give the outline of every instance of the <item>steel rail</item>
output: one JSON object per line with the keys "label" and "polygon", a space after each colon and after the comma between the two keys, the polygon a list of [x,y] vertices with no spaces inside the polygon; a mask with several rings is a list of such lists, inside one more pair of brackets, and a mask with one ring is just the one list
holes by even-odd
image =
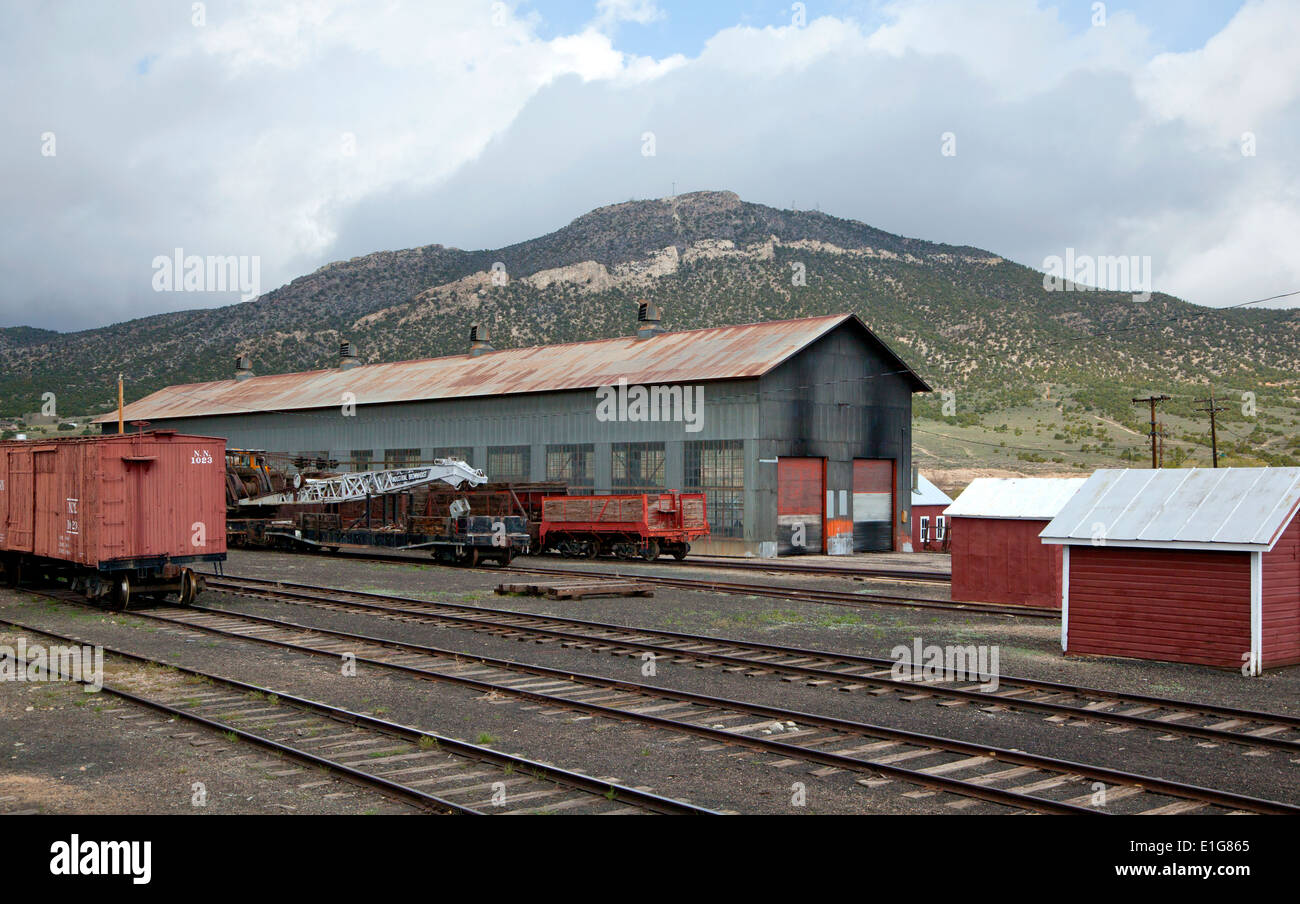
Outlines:
{"label": "steel rail", "polygon": [[1060,611],[1045,608],[1004,604],[937,600],[922,598],[770,585],[737,583],[704,578],[677,578],[643,574],[638,572],[576,570],[513,565],[511,573],[528,573],[566,577],[611,578],[634,580],[670,587],[705,592],[712,591],[733,594],[770,597],[857,608],[877,605],[935,609],[975,614],[1012,616],[1060,620]]}
{"label": "steel rail", "polygon": [[[465,758],[490,763],[565,786],[665,814],[684,815],[720,815],[717,811],[528,759],[310,699],[171,662],[98,644],[108,654],[147,665],[160,665],[177,672],[244,692],[276,697],[278,702],[332,719],[417,743],[429,738],[440,752],[450,751]],[[348,779],[409,799],[427,807],[439,807],[470,815],[487,815],[480,811],[416,789],[206,717],[105,684],[104,688],[114,695],[174,716],[178,716],[221,732],[231,732],[245,740],[293,758],[340,773]],[[84,640],[0,617],[0,624],[84,645]],[[50,596],[65,602],[81,602]]]}
{"label": "steel rail", "polygon": [[[665,699],[811,725],[855,735],[885,739],[948,752],[979,756],[1061,775],[1073,775],[1137,787],[1157,794],[1251,812],[1273,814],[1300,814],[1300,806],[1088,764],[816,714],[535,665],[267,618],[200,607],[174,610],[182,615],[196,613],[324,636],[530,674]],[[469,687],[484,693],[505,694],[562,709],[576,710],[619,720],[642,722],[662,728],[843,769],[889,775],[920,786],[1039,812],[1107,815],[1090,808],[900,767],[891,763],[856,758],[784,742],[748,736],[644,712],[631,711],[401,663],[355,655],[355,661],[424,678]],[[336,659],[339,653],[152,612],[136,611],[130,615],[223,636]]]}
{"label": "steel rail", "polygon": [[[271,597],[307,602],[320,601],[321,592],[393,600],[434,609],[444,607],[480,615],[439,613],[420,608],[382,605],[351,600],[337,600],[340,605],[403,615],[419,615],[430,619],[462,623],[500,631],[530,633],[564,640],[601,643],[755,669],[763,669],[845,684],[868,684],[904,692],[928,694],[967,701],[1180,734],[1236,744],[1300,752],[1300,741],[1184,724],[1138,715],[1105,712],[1056,702],[1031,700],[890,677],[852,674],[821,667],[756,660],[714,651],[686,649],[639,639],[638,635],[659,635],[680,642],[731,646],[763,653],[843,662],[850,667],[893,668],[894,660],[648,628],[639,628],[503,609],[441,602],[253,578],[227,576],[207,582],[213,590],[238,590],[240,581],[296,590],[253,590]],[[1014,676],[998,676],[999,684],[1084,697],[1092,697],[1198,714],[1300,729],[1300,717],[1169,698],[1164,698]],[[532,625],[505,623],[481,617],[483,613],[509,618],[532,619],[630,635],[624,638],[593,635]]]}

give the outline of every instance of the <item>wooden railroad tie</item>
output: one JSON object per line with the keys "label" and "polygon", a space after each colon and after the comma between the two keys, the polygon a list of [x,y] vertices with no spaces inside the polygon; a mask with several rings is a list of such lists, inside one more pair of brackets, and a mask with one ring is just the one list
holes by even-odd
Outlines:
{"label": "wooden railroad tie", "polygon": [[499,595],[518,595],[541,596],[551,599],[578,599],[615,596],[624,597],[652,597],[654,593],[652,585],[630,581],[588,581],[587,580],[541,583],[506,583],[498,585],[494,592]]}

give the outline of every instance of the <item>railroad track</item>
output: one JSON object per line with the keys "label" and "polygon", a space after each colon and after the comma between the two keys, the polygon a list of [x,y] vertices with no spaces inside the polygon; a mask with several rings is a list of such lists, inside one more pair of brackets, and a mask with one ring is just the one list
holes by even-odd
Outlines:
{"label": "railroad track", "polygon": [[652,652],[657,658],[712,665],[753,677],[776,676],[845,692],[873,689],[877,693],[897,692],[912,700],[930,697],[981,706],[989,710],[1011,709],[1045,714],[1059,721],[1078,719],[1261,749],[1283,750],[1300,757],[1300,717],[1011,676],[999,676],[996,691],[982,691],[979,681],[916,680],[894,677],[894,660],[706,635],[618,625],[566,617],[522,613],[512,610],[305,585],[247,577],[228,576],[208,579],[209,589],[289,603],[332,607],[485,632],[522,641],[552,642],[630,657]]}
{"label": "railroad track", "polygon": [[[856,608],[879,605],[886,606],[956,611],[979,614],[1059,620],[1060,614],[1058,610],[1021,605],[955,601],[893,595],[722,581],[709,578],[681,578],[648,574],[638,571],[610,571],[575,568],[557,568],[511,564],[509,572],[562,577],[604,577],[635,580],[645,583],[691,590],[785,599]],[[437,565],[419,558],[382,553],[357,553],[353,557],[367,560],[420,565]],[[473,570],[502,574],[500,566],[485,569],[481,566]],[[792,569],[783,570],[815,573],[808,569]]]}
{"label": "railroad track", "polygon": [[753,571],[851,578],[874,578],[890,580],[941,583],[951,583],[951,573],[933,569],[911,569],[849,565],[841,566],[800,564],[797,556],[787,560],[771,559],[756,559],[714,556],[691,556],[683,561],[663,559],[645,565],[661,566],[674,568],[685,567],[721,568],[742,571]]}
{"label": "railroad track", "polygon": [[[203,607],[131,612],[134,617],[161,623],[183,633],[210,634],[330,658],[353,656],[355,663],[467,688],[495,697],[508,696],[551,712],[570,711],[637,723],[707,740],[713,745],[740,746],[777,756],[769,765],[817,764],[831,771],[846,770],[866,774],[861,783],[872,786],[897,780],[964,798],[949,805],[960,808],[981,800],[1031,812],[1105,814],[1123,812],[1150,814],[1205,812],[1300,814],[1300,806],[1050,757],[798,711],[487,657],[391,639]],[[66,602],[83,607],[81,600],[69,594]]]}
{"label": "railroad track", "polygon": [[[104,681],[102,691],[121,699],[267,749],[278,756],[325,770],[340,778],[432,813],[470,815],[565,812],[580,814],[717,814],[704,808],[378,718],[241,681],[104,646],[107,666],[113,666],[113,682]],[[0,625],[79,646],[88,641],[2,618]]]}

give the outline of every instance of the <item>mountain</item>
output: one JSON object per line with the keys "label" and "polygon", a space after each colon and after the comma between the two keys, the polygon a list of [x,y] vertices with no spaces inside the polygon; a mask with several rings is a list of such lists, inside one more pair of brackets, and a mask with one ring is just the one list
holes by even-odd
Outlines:
{"label": "mountain", "polygon": [[1233,406],[1222,414],[1221,448],[1240,461],[1300,462],[1295,426],[1300,420],[1300,310],[1209,309],[1157,293],[1144,303],[1120,292],[1045,291],[1043,274],[980,249],[906,238],[820,212],[781,210],[743,201],[731,192],[702,192],[667,199],[634,201],[596,209],[553,233],[496,250],[467,251],[439,246],[381,252],[331,264],[246,304],[150,317],[65,335],[23,328],[0,329],[0,415],[34,410],[43,391],[58,392],[61,412],[106,411],[118,371],[126,373],[131,399],[171,383],[228,378],[236,352],[250,355],[257,373],[335,366],[339,339],[351,340],[364,362],[463,352],[471,322],[489,325],[496,347],[580,340],[630,333],[639,298],[663,305],[668,329],[679,329],[849,311],[857,313],[941,393],[917,397],[918,463],[939,469],[1064,470],[1141,460],[1149,428],[1131,398],[1161,391],[1175,398],[1162,406],[1167,457],[1197,456],[1209,427],[1195,409],[1211,378],[1220,393],[1232,389]]}

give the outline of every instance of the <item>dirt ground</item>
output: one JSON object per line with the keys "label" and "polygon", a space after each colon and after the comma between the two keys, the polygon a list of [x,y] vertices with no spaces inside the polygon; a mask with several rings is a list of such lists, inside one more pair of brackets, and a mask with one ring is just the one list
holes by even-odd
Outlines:
{"label": "dirt ground", "polygon": [[[344,681],[331,660],[48,602],[25,593],[2,591],[0,616],[357,709],[476,743],[486,736],[501,749],[727,811],[762,813],[924,813],[997,812],[991,804],[972,805],[897,782],[866,787],[862,774],[774,764],[771,754],[731,750],[645,726],[556,711],[372,668]],[[236,551],[225,572],[491,607],[889,657],[893,646],[915,642],[997,644],[1003,673],[1279,712],[1300,713],[1300,669],[1283,669],[1252,680],[1230,672],[1176,664],[1061,657],[1057,621],[878,606],[851,608],[768,598],[657,588],[654,597],[558,601],[494,595],[493,590],[511,571],[476,571],[335,557]],[[640,660],[408,621],[209,593],[199,602],[213,606],[590,674],[628,679],[979,742],[1300,803],[1300,758],[1137,730],[1116,732],[1103,725],[1052,722],[1036,714],[906,701],[902,695],[846,694],[771,677],[756,678],[664,662],[653,679],[640,675]],[[0,766],[0,812],[193,812],[188,779],[201,769],[208,790],[208,812],[386,812],[399,807],[346,784],[333,797],[296,775],[276,777],[265,756],[244,761],[221,740],[196,746],[189,727],[150,725],[157,717],[123,718],[112,701],[81,702],[73,687],[2,683],[0,699],[11,758]],[[733,580],[914,595],[944,595],[943,586],[770,574],[728,573]],[[803,806],[793,804],[795,784],[805,785]],[[689,570],[671,566],[663,572],[681,577]]]}

